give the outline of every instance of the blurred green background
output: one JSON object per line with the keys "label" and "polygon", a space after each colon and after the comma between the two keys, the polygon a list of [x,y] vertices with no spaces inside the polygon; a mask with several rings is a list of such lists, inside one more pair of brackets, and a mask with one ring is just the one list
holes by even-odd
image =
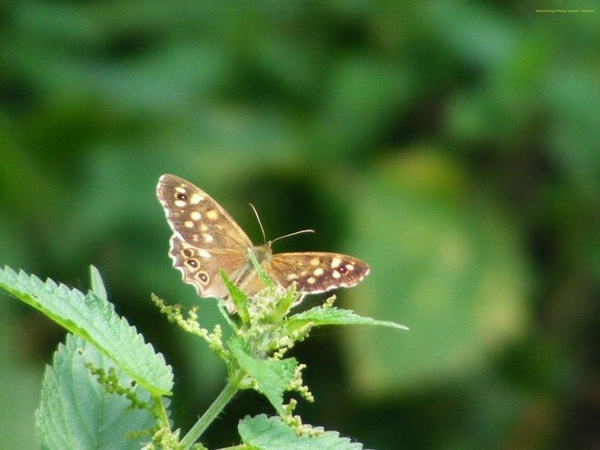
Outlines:
{"label": "blurred green background", "polygon": [[[167,255],[169,230],[154,192],[159,175],[172,172],[198,185],[221,203],[257,243],[263,238],[247,202],[257,206],[269,239],[307,227],[318,232],[278,241],[274,251],[327,250],[353,254],[371,264],[371,274],[358,288],[338,292],[338,304],[362,314],[409,325],[410,333],[365,327],[323,328],[294,349],[293,355],[309,366],[304,375],[317,400],[298,407],[306,422],[336,430],[375,449],[600,448],[600,13],[540,13],[535,8],[598,7],[595,2],[470,2],[457,0],[424,2],[179,2],[4,2],[0,8],[0,263],[87,290],[90,263],[99,267],[116,308],[174,365],[177,387],[173,400],[173,420],[186,431],[225,383],[223,367],[204,347],[164,320],[150,302],[151,291],[172,303],[197,304],[194,288],[183,284]],[[64,332],[42,315],[3,294],[0,303],[0,441],[5,448],[38,448],[33,430],[42,374]],[[243,392],[209,430],[205,443],[213,448],[236,443],[235,423],[242,415],[273,411],[257,394]],[[219,318],[214,301],[201,301],[200,321],[210,328]]]}

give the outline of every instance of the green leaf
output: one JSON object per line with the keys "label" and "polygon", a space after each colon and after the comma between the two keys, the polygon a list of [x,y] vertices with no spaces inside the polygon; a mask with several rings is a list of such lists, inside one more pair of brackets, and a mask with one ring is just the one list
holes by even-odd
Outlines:
{"label": "green leaf", "polygon": [[230,300],[233,304],[243,324],[248,321],[247,304],[248,299],[244,292],[239,289],[235,284],[231,282],[227,276],[226,272],[221,268],[220,273],[221,278],[227,289],[229,294]]}
{"label": "green leaf", "polygon": [[91,265],[90,268],[91,290],[96,296],[103,300],[108,301],[108,297],[106,289],[103,281],[99,271],[95,266]]}
{"label": "green leaf", "polygon": [[248,249],[247,253],[249,258],[253,265],[263,286],[270,287],[274,286],[274,282],[269,277],[263,269],[257,259],[252,249]]}
{"label": "green leaf", "polygon": [[[37,309],[72,333],[77,335],[89,342],[99,351],[113,360],[121,369],[155,396],[170,395],[173,383],[172,369],[166,364],[162,355],[155,353],[151,344],[145,344],[142,336],[122,318],[115,313],[113,305],[91,292],[85,295],[79,291],[48,280],[44,283],[38,278],[22,271],[18,274],[9,268],[0,269],[0,288]],[[96,289],[100,289],[97,283],[96,279]]]}
{"label": "green leaf", "polygon": [[399,329],[404,331],[408,331],[408,327],[393,322],[378,320],[372,318],[360,316],[349,310],[335,308],[315,307],[306,311],[293,315],[287,320],[285,325],[290,331],[298,328],[308,323],[312,323],[314,326],[327,325],[365,325],[384,326]]}
{"label": "green leaf", "polygon": [[[151,434],[142,430],[149,430],[154,424],[154,418],[148,410],[130,408],[130,401],[123,396],[108,393],[84,364],[91,363],[96,368],[109,369],[114,363],[81,338],[68,334],[65,345],[60,345],[54,356],[52,366],[48,366],[43,380],[41,405],[36,414],[36,424],[43,449],[110,449],[114,450],[139,449],[143,443],[151,440]],[[135,390],[136,395],[140,401],[150,401],[150,394],[138,386],[137,390],[131,386],[131,379],[122,372],[117,372],[120,384]]]}
{"label": "green leaf", "polygon": [[283,414],[283,394],[295,375],[295,370],[298,364],[295,358],[289,358],[278,360],[255,359],[247,353],[242,342],[233,336],[228,342],[228,346],[241,368],[254,378],[257,384],[257,390],[267,397],[278,413]]}
{"label": "green leaf", "polygon": [[324,449],[331,450],[359,450],[363,449],[363,445],[359,443],[353,443],[347,438],[340,437],[339,433],[330,431],[314,436],[303,435],[297,436],[291,428],[283,423],[279,417],[267,417],[265,414],[254,417],[247,416],[238,423],[238,430],[242,441],[253,448],[260,450],[320,450]]}

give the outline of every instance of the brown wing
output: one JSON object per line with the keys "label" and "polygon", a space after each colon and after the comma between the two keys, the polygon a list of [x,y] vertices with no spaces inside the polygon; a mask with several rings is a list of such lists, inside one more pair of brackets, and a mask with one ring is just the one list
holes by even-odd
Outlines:
{"label": "brown wing", "polygon": [[182,274],[183,281],[193,285],[200,297],[224,297],[227,293],[219,274],[219,268],[223,268],[231,280],[236,280],[248,265],[247,250],[252,244],[249,238],[225,210],[205,192],[185,180],[173,175],[163,175],[159,180],[157,188],[157,196],[164,209],[168,223],[173,232],[169,253],[174,265]]}
{"label": "brown wing", "polygon": [[225,298],[228,294],[219,272],[219,268],[223,268],[227,274],[228,278],[235,283],[249,267],[250,263],[246,258],[246,253],[237,251],[222,250],[213,250],[209,252],[190,245],[174,233],[170,241],[169,255],[173,262],[173,266],[181,272],[183,281],[194,286],[199,297],[206,297]]}
{"label": "brown wing", "polygon": [[369,272],[369,266],[364,262],[352,256],[341,254],[325,252],[305,252],[301,253],[282,253],[273,255],[268,263],[266,272],[282,286],[287,288],[295,281],[298,290],[307,293],[319,293],[342,287],[352,287],[359,283]]}
{"label": "brown wing", "polygon": [[227,212],[208,194],[188,181],[173,175],[166,174],[160,177],[157,188],[157,196],[165,211],[168,223],[174,233],[179,235],[181,239],[191,245],[208,250],[215,249],[235,249],[239,247],[245,252],[247,248],[252,247],[252,243],[245,233]]}

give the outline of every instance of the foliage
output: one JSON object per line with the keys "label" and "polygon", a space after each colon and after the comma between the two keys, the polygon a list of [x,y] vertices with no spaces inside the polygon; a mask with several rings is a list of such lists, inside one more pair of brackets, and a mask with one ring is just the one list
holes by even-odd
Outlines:
{"label": "foliage", "polygon": [[[304,418],[382,449],[411,448],[572,447],[598,441],[598,404],[589,393],[600,373],[597,355],[600,278],[600,143],[598,73],[600,14],[595,13],[538,12],[541,2],[312,2],[168,2],[36,2],[25,0],[0,5],[2,41],[0,75],[0,262],[81,288],[90,262],[100,268],[116,309],[165,356],[179,378],[171,406],[174,418],[187,430],[222,387],[223,363],[188,333],[171,333],[147,300],[148,289],[187,305],[196,304],[203,323],[221,323],[225,342],[230,330],[212,302],[198,302],[192,289],[183,285],[165,256],[169,234],[153,192],[161,173],[174,173],[192,181],[214,196],[253,237],[261,235],[246,202],[255,203],[270,238],[311,227],[318,233],[278,242],[276,250],[340,250],[370,262],[371,274],[359,288],[340,293],[340,305],[365,315],[408,324],[412,330],[407,338],[361,326],[322,331],[290,354],[312,367],[304,375],[318,403],[298,406]],[[16,302],[0,301],[0,433],[7,448],[36,448],[33,413],[39,401],[41,374],[63,336],[54,323]],[[239,416],[227,414],[205,434],[211,446],[226,446]],[[230,408],[264,412],[263,397],[237,397]],[[581,11],[590,2],[566,0],[559,7]]]}
{"label": "foliage", "polygon": [[[282,293],[271,285],[250,301],[238,302],[238,307],[245,307],[237,327],[223,306],[222,311],[236,331],[224,345],[218,326],[212,334],[200,327],[194,312],[185,320],[179,306],[170,307],[155,296],[154,301],[171,321],[181,324],[181,328],[207,340],[211,348],[227,365],[229,380],[222,392],[189,432],[180,439],[180,430],[171,426],[168,396],[172,395],[172,372],[160,354],[155,353],[123,318],[118,318],[108,301],[104,284],[97,269],[91,267],[92,291],[86,295],[49,280],[43,283],[36,277],[6,268],[0,272],[0,288],[37,309],[72,332],[54,355],[53,365],[47,367],[42,388],[42,401],[36,415],[39,435],[44,449],[78,448],[145,449],[183,450],[205,447],[196,442],[239,389],[254,389],[267,397],[281,419],[276,422],[263,416],[244,419],[240,424],[241,437],[247,449],[296,448],[317,449],[321,448],[358,449],[363,447],[322,429],[302,424],[300,416],[292,414],[297,400],[284,403],[283,396],[286,391],[295,391],[307,400],[314,400],[301,378],[302,366],[293,358],[282,357],[298,341],[306,338],[314,325],[365,323],[407,329],[394,323],[363,319],[351,313],[332,309],[330,304],[303,312],[300,321],[287,314],[299,297],[294,286]],[[224,281],[233,291],[235,287],[222,274]],[[282,304],[288,307],[280,314]]]}

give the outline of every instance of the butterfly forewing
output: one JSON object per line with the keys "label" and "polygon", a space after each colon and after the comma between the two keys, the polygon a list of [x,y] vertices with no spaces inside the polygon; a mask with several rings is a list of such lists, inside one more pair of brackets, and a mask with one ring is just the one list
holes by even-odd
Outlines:
{"label": "butterfly forewing", "polygon": [[252,243],[245,233],[224,209],[206,193],[188,181],[173,175],[163,175],[160,179],[157,188],[157,195],[165,211],[169,225],[175,234],[179,234],[182,239],[190,244],[203,248],[224,249],[233,248],[237,246],[244,249],[251,247]]}
{"label": "butterfly forewing", "polygon": [[309,293],[319,293],[342,287],[352,287],[359,283],[369,272],[369,266],[364,262],[356,258],[347,255],[327,252],[303,252],[301,253],[282,253],[273,255],[268,264],[267,273],[279,284],[284,287],[288,287],[295,281],[298,291]]}
{"label": "butterfly forewing", "polygon": [[269,263],[269,269],[268,274],[276,280],[282,286],[287,287],[296,281],[297,290],[315,294],[320,292],[324,292],[341,287],[351,287],[357,285],[369,272],[369,266],[364,262],[354,257],[337,253],[319,252],[309,252],[305,253],[281,253],[274,255]]}

